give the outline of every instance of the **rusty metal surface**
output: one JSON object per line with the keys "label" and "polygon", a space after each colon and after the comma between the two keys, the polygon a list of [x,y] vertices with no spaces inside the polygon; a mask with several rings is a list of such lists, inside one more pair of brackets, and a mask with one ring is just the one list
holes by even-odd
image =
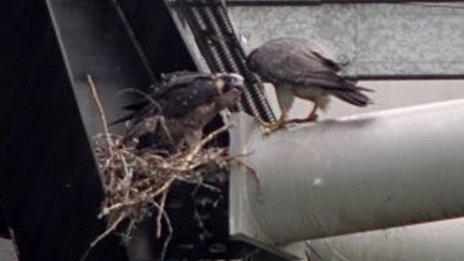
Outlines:
{"label": "rusty metal surface", "polygon": [[338,61],[344,63],[348,63],[348,72],[365,79],[386,78],[462,78],[464,74],[464,31],[461,26],[464,22],[464,9],[461,3],[448,5],[438,4],[401,3],[396,4],[335,4],[304,6],[231,6],[229,9],[238,31],[247,41],[246,49],[250,50],[270,39],[287,36],[311,38],[323,44],[327,49],[331,50]]}

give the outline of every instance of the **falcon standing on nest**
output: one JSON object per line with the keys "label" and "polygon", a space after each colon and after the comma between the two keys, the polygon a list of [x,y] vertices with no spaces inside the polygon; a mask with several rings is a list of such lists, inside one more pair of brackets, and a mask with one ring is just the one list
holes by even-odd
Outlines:
{"label": "falcon standing on nest", "polygon": [[203,133],[203,127],[215,117],[221,110],[233,107],[239,100],[244,81],[242,76],[235,74],[221,73],[215,74],[181,71],[162,75],[162,82],[153,86],[153,92],[143,100],[125,107],[125,109],[133,111],[129,115],[112,123],[127,122],[128,130],[126,137],[140,139],[139,147],[148,147],[163,148],[169,151],[178,151],[185,148],[191,149],[197,146],[201,141]]}
{"label": "falcon standing on nest", "polygon": [[[338,74],[344,69],[328,56],[313,42],[306,39],[298,38],[279,38],[266,43],[251,52],[247,61],[250,69],[260,75],[263,80],[272,83],[275,88],[278,101],[282,112],[281,116],[277,122],[264,125],[271,132],[280,129],[287,123],[309,122],[317,119],[316,109],[326,110],[329,100],[329,95],[332,95],[344,101],[356,106],[363,107],[373,102],[360,91],[372,91],[356,85],[356,81],[350,79],[346,79]],[[309,115],[305,118],[288,120],[287,115],[294,101],[295,96],[307,100],[312,101],[314,105]]]}

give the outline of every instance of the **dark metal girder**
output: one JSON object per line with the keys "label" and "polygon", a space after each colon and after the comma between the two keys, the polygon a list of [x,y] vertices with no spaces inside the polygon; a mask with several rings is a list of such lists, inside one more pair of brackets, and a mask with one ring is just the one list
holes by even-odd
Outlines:
{"label": "dark metal girder", "polygon": [[[90,140],[94,135],[103,131],[98,112],[89,91],[85,77],[87,73],[93,75],[98,86],[101,99],[106,109],[107,115],[111,120],[120,116],[122,105],[128,103],[131,97],[116,95],[126,88],[143,88],[149,85],[159,73],[186,69],[195,70],[193,62],[170,19],[169,14],[162,1],[132,1],[119,0],[97,1],[89,0],[69,1],[49,0],[48,4],[54,23],[75,96]],[[201,239],[202,230],[198,228],[193,210],[196,198],[191,196],[196,187],[192,186],[176,186],[169,197],[166,208],[174,229],[173,239],[167,250],[167,258],[217,258],[240,257],[242,249],[248,251],[249,246],[240,242],[231,242],[228,237],[227,222],[228,207],[225,200],[219,207],[207,210],[205,214],[210,218],[202,223],[208,230],[206,241]],[[128,246],[129,259],[132,261],[143,260],[144,256],[152,260],[161,253],[165,236],[160,240],[155,240],[153,219],[147,219],[135,232]],[[221,242],[221,251],[209,250],[216,242]],[[199,197],[205,197],[205,192],[200,189],[197,193]],[[217,119],[212,125],[218,124]],[[189,246],[184,250],[183,245]],[[228,191],[222,190],[225,195]]]}
{"label": "dark metal girder", "polygon": [[[62,56],[45,1],[15,1],[3,2],[0,10],[2,21],[0,28],[2,36],[9,40],[2,41],[0,51],[2,59],[0,66],[2,87],[0,116],[2,148],[0,154],[0,178],[6,195],[2,201],[9,226],[13,229],[21,260],[79,260],[87,249],[89,244],[104,228],[104,224],[96,218],[103,194],[101,185],[87,137],[64,64]],[[124,259],[126,253],[111,239],[96,248],[87,260]],[[112,250],[108,251],[108,245]]]}
{"label": "dark metal girder", "polygon": [[79,107],[85,127],[90,139],[103,130],[98,111],[94,103],[86,78],[88,74],[92,75],[98,85],[100,97],[110,119],[115,119],[123,101],[128,102],[128,98],[121,95],[115,96],[118,92],[130,87],[141,88],[148,86],[153,80],[150,75],[146,64],[142,62],[141,57],[126,29],[127,25],[115,7],[113,1],[95,1],[91,0],[63,1],[47,0],[48,6],[69,76]]}

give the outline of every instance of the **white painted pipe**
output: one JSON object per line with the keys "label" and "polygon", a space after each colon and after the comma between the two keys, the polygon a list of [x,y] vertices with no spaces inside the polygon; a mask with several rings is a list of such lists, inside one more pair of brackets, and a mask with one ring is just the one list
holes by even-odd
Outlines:
{"label": "white painted pipe", "polygon": [[462,239],[464,236],[464,218],[429,223],[377,231],[368,232],[322,239],[314,240],[307,242],[307,248],[311,261],[345,261],[349,260],[364,261],[397,261],[401,260],[408,261],[460,261],[464,260],[464,255]]}
{"label": "white painted pipe", "polygon": [[[250,127],[251,121],[245,124],[249,129],[242,124],[232,136],[232,143],[242,144],[238,152],[254,152],[247,159],[248,164],[260,175],[261,199],[255,188],[256,184],[250,178],[236,194],[232,186],[232,211],[248,210],[248,214],[238,213],[239,220],[230,226],[235,234],[263,235],[267,242],[279,244],[317,238],[392,227],[456,217],[464,215],[464,99],[446,102],[398,109],[319,122],[287,130],[279,131],[265,137],[261,129]],[[247,229],[246,219],[258,227],[255,232]],[[244,233],[240,232],[241,227],[249,230]]]}

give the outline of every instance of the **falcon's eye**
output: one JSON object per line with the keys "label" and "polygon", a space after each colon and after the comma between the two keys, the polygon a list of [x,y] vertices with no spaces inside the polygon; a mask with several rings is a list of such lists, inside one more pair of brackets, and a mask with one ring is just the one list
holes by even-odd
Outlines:
{"label": "falcon's eye", "polygon": [[225,85],[222,90],[223,93],[229,92],[232,88],[232,85],[229,83],[225,84]]}
{"label": "falcon's eye", "polygon": [[231,89],[238,89],[240,90],[244,84],[243,79],[243,78],[234,77],[230,77],[227,82],[226,87],[225,85],[224,91],[229,91]]}

